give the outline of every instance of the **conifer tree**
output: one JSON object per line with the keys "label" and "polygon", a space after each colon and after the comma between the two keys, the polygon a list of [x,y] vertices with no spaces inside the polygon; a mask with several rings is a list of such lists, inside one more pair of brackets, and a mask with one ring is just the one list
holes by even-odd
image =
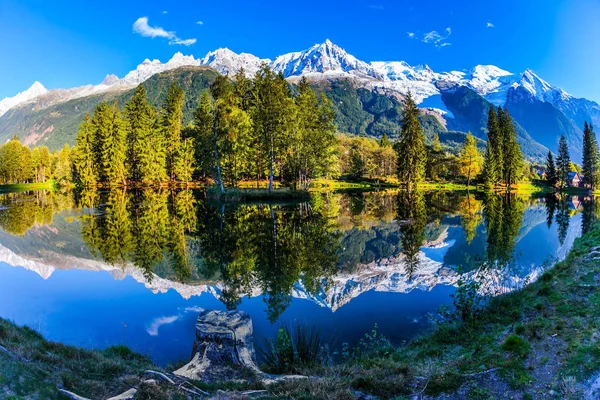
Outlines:
{"label": "conifer tree", "polygon": [[475,140],[470,131],[468,133],[460,151],[459,160],[460,170],[461,174],[467,178],[467,186],[470,186],[471,179],[477,177],[481,171],[483,164],[483,158],[477,148]]}
{"label": "conifer tree", "polygon": [[398,177],[400,181],[406,185],[409,189],[423,180],[425,171],[426,157],[426,151],[424,141],[423,129],[418,118],[419,111],[409,90],[404,107],[402,121],[402,127],[399,141],[396,148],[398,156]]}
{"label": "conifer tree", "polygon": [[98,165],[100,173],[100,181],[113,185],[126,184],[125,164],[126,154],[126,142],[124,124],[120,111],[116,102],[111,105],[105,102],[96,107],[92,121],[95,130],[94,135],[95,142],[94,149],[96,156],[96,164]]}
{"label": "conifer tree", "polygon": [[55,178],[58,183],[62,185],[68,185],[72,180],[72,168],[71,151],[69,145],[65,144],[58,154],[58,158],[57,163],[55,174]]}
{"label": "conifer tree", "polygon": [[598,178],[598,159],[599,155],[598,150],[598,146],[595,135],[591,126],[585,120],[584,124],[583,139],[583,154],[582,171],[584,184],[588,185],[592,190],[595,189]]}
{"label": "conifer tree", "polygon": [[[379,143],[381,147],[387,147],[391,146],[388,136],[385,132],[380,140],[380,143]],[[439,138],[436,133],[435,135],[434,133],[434,143],[437,137],[437,139],[439,143]]]}
{"label": "conifer tree", "polygon": [[94,129],[89,114],[87,114],[80,125],[79,128],[76,139],[76,146],[73,157],[77,185],[82,188],[96,186],[99,178],[98,175],[98,169],[95,163],[95,157],[93,151],[95,139],[94,136]]}
{"label": "conifer tree", "polygon": [[519,143],[518,144],[516,131],[513,120],[508,111],[505,108],[499,115],[499,124],[502,141],[502,155],[503,165],[502,170],[504,183],[506,184],[508,189],[521,177],[523,168],[523,158]]}
{"label": "conifer tree", "polygon": [[502,178],[502,165],[503,161],[502,152],[502,139],[498,123],[498,119],[495,108],[493,106],[489,108],[488,117],[488,122],[487,126],[488,132],[487,148],[486,149],[484,162],[485,180],[487,185],[491,187],[497,185]]}
{"label": "conifer tree", "polygon": [[194,153],[195,147],[193,138],[186,138],[181,142],[176,155],[174,169],[177,180],[187,183],[191,180],[195,170],[195,155]]}
{"label": "conifer tree", "polygon": [[556,166],[554,160],[554,158],[551,151],[549,151],[547,156],[546,165],[546,179],[548,183],[551,187],[555,187],[557,183],[557,175]]}
{"label": "conifer tree", "polygon": [[169,179],[174,180],[175,176],[174,168],[175,158],[181,138],[184,99],[185,93],[181,87],[174,83],[169,88],[164,102],[162,106],[161,115],[161,121],[166,149],[166,162],[167,172]]}
{"label": "conifer tree", "polygon": [[204,177],[212,176],[214,164],[214,148],[213,141],[214,119],[213,101],[208,91],[205,91],[202,95],[197,109],[194,114],[194,123],[195,153],[197,167],[201,175]]}
{"label": "conifer tree", "polygon": [[568,179],[568,175],[571,169],[571,164],[569,152],[567,143],[563,134],[559,140],[558,151],[558,155],[556,161],[557,179],[561,190],[567,185]]}

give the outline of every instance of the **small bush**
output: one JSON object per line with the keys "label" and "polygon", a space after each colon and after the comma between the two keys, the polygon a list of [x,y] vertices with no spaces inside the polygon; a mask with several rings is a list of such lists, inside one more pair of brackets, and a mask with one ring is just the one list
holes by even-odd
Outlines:
{"label": "small bush", "polygon": [[308,368],[328,362],[328,349],[330,340],[325,340],[320,333],[315,327],[310,327],[298,323],[294,329],[287,326],[280,327],[275,341],[265,338],[263,346],[258,348],[259,353],[262,357],[264,361],[266,369],[270,372],[275,373],[296,372],[304,368]]}
{"label": "small bush", "polygon": [[506,351],[511,353],[520,358],[526,358],[530,351],[530,346],[528,342],[520,336],[516,335],[510,335],[505,341],[502,346],[502,349]]}
{"label": "small bush", "polygon": [[8,330],[5,326],[1,325],[0,326],[0,339],[4,339],[8,337]]}

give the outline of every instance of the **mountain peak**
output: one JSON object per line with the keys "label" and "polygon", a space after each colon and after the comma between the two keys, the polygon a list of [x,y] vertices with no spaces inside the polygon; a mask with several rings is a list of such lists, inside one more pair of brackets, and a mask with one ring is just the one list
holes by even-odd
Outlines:
{"label": "mountain peak", "polygon": [[241,53],[239,54],[227,48],[220,48],[218,49],[207,53],[205,57],[199,60],[199,64],[209,66],[215,69],[221,74],[230,76],[233,75],[242,68],[245,70],[247,76],[253,76],[259,69],[263,62],[270,63],[270,60],[266,59],[261,59],[251,54],[245,53]]}
{"label": "mountain peak", "polygon": [[101,85],[111,86],[118,83],[119,82],[119,78],[116,75],[112,74],[108,74],[101,83]]}
{"label": "mountain peak", "polygon": [[36,81],[26,90],[12,97],[8,97],[0,100],[0,116],[2,115],[12,108],[29,101],[47,92],[47,90],[40,82]]}

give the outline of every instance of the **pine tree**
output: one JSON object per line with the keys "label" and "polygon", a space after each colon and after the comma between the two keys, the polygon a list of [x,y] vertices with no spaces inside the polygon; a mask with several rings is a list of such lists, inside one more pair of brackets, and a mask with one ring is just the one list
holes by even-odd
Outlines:
{"label": "pine tree", "polygon": [[177,180],[187,183],[191,180],[195,170],[195,158],[194,153],[195,147],[193,138],[186,138],[180,143],[175,159],[174,170]]}
{"label": "pine tree", "polygon": [[111,105],[104,102],[97,107],[92,118],[92,124],[94,128],[94,152],[96,160],[95,164],[99,166],[99,172],[100,181],[112,185],[126,184],[125,164],[126,154],[126,141],[124,123],[121,113],[116,102]]}
{"label": "pine tree", "polygon": [[[388,135],[384,133],[379,143],[381,147],[387,147],[391,146],[391,144],[389,140]],[[434,143],[437,136],[437,134],[434,134]],[[439,141],[439,136],[438,138],[438,143]]]}
{"label": "pine tree", "polygon": [[73,157],[76,176],[76,182],[79,187],[83,188],[96,186],[99,178],[98,175],[98,168],[95,164],[95,157],[93,151],[94,141],[94,129],[89,114],[84,117],[84,118],[79,128],[76,139],[76,146]]}
{"label": "pine tree", "polygon": [[488,124],[487,122],[488,136],[487,145],[484,160],[485,183],[490,187],[496,186],[502,178],[502,150],[500,132],[498,123],[498,119],[495,108],[491,106],[488,112]]}
{"label": "pine tree", "polygon": [[55,178],[58,183],[62,185],[68,185],[72,180],[72,168],[71,151],[69,145],[65,144],[58,154],[58,158],[57,165],[55,173]]}
{"label": "pine tree", "polygon": [[551,187],[555,187],[557,183],[557,174],[556,167],[553,156],[551,151],[549,151],[547,156],[546,165],[546,179],[548,183]]}
{"label": "pine tree", "polygon": [[598,156],[599,158],[598,146],[595,135],[591,126],[585,120],[584,124],[583,139],[583,150],[582,171],[584,184],[588,185],[592,190],[595,189],[598,178]]}
{"label": "pine tree", "polygon": [[195,155],[197,167],[201,175],[204,177],[212,176],[214,165],[214,158],[213,154],[214,150],[213,140],[214,120],[214,112],[212,99],[208,92],[204,92],[201,97],[199,105],[194,114],[194,135],[196,148]]}
{"label": "pine tree", "polygon": [[467,186],[470,186],[471,179],[477,177],[482,170],[483,162],[483,158],[477,148],[475,140],[470,131],[468,133],[460,151],[459,160],[460,170],[461,174],[467,178]]}
{"label": "pine tree", "polygon": [[567,185],[568,179],[568,175],[571,169],[571,164],[569,152],[567,143],[563,134],[559,140],[558,151],[558,155],[556,161],[557,178],[561,191]]}
{"label": "pine tree", "polygon": [[499,114],[499,123],[502,141],[502,157],[503,165],[502,170],[504,183],[506,184],[508,189],[521,177],[523,168],[523,158],[519,143],[518,144],[516,131],[513,120],[506,108],[503,112]]}
{"label": "pine tree", "polygon": [[164,102],[162,106],[161,115],[161,122],[165,142],[167,174],[170,180],[174,180],[175,176],[174,168],[175,158],[181,140],[181,136],[183,112],[183,108],[185,93],[181,87],[174,83],[169,88]]}
{"label": "pine tree", "polygon": [[402,127],[399,141],[396,148],[398,156],[398,179],[409,188],[416,185],[423,180],[425,171],[426,157],[426,151],[424,141],[423,129],[418,118],[419,111],[409,90],[404,107],[402,121]]}

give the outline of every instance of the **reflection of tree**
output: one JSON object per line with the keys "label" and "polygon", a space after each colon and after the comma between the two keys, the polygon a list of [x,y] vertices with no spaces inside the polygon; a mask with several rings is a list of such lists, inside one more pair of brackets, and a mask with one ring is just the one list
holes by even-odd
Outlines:
{"label": "reflection of tree", "polygon": [[24,235],[28,230],[36,225],[48,225],[52,223],[54,212],[66,209],[72,207],[72,198],[71,193],[54,192],[42,190],[43,191],[4,194],[0,198],[0,203],[3,209],[0,212],[0,227],[8,233],[15,235]]}
{"label": "reflection of tree", "polygon": [[548,228],[552,227],[552,223],[556,209],[558,201],[555,193],[552,193],[545,196],[546,218]]}
{"label": "reflection of tree", "polygon": [[570,213],[569,206],[566,195],[561,195],[558,204],[558,209],[556,213],[555,220],[558,226],[558,236],[560,244],[563,245],[567,235],[570,221]]}
{"label": "reflection of tree", "polygon": [[418,254],[425,240],[425,236],[424,232],[427,222],[427,215],[423,193],[419,191],[414,190],[410,191],[401,191],[398,195],[398,208],[397,217],[400,222],[400,241],[402,249],[402,253],[405,257],[405,265],[407,276],[412,277],[419,265]]}
{"label": "reflection of tree", "polygon": [[484,203],[484,214],[487,232],[487,241],[488,245],[487,250],[488,259],[492,265],[498,265],[502,266],[506,265],[510,262],[515,245],[515,241],[520,229],[523,215],[525,209],[523,199],[513,195],[509,194],[502,196],[492,193],[487,193]]}
{"label": "reflection of tree", "polygon": [[590,196],[589,198],[585,198],[582,203],[583,207],[582,218],[582,236],[589,232],[597,224],[599,212],[598,207],[598,202],[596,202],[594,196]]}
{"label": "reflection of tree", "polygon": [[330,276],[335,270],[336,253],[339,241],[331,225],[331,219],[318,212],[308,204],[300,204],[293,207],[284,207],[269,205],[241,205],[227,212],[220,206],[215,208],[205,205],[200,207],[199,217],[200,225],[197,233],[205,268],[207,275],[219,273],[224,285],[222,299],[229,308],[237,307],[242,296],[251,294],[253,288],[260,288],[264,294],[269,319],[274,322],[289,304],[293,285],[300,280],[304,288],[310,293],[315,293],[321,289],[322,279]]}
{"label": "reflection of tree", "polygon": [[192,274],[192,264],[187,234],[190,230],[195,229],[196,221],[195,199],[190,191],[183,191],[174,194],[164,190],[146,190],[130,192],[113,189],[107,193],[81,192],[78,196],[78,205],[82,208],[90,208],[95,204],[101,204],[97,213],[86,212],[82,216],[82,236],[89,250],[96,256],[100,256],[106,262],[113,265],[125,265],[128,261],[140,268],[147,279],[151,280],[158,267],[167,267],[166,275],[172,276],[176,279],[182,281],[188,280]]}
{"label": "reflection of tree", "polygon": [[477,228],[481,222],[481,210],[482,206],[481,201],[477,200],[474,196],[467,192],[467,196],[462,199],[460,203],[459,208],[461,215],[461,225],[465,234],[466,240],[468,244],[471,244],[476,234]]}

